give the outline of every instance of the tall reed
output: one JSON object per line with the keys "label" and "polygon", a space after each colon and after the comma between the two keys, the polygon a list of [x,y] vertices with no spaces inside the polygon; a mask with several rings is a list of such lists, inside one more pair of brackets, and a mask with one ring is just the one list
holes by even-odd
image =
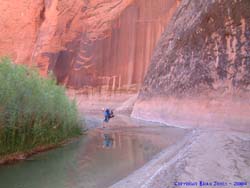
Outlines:
{"label": "tall reed", "polygon": [[21,151],[26,151],[39,146],[50,144],[55,144],[60,142],[67,138],[75,136],[80,134],[80,128],[81,124],[79,118],[75,102],[68,99],[65,93],[65,89],[61,86],[57,86],[55,80],[50,78],[43,78],[34,70],[21,65],[16,65],[11,63],[10,59],[6,58],[2,58],[0,64],[0,156]]}

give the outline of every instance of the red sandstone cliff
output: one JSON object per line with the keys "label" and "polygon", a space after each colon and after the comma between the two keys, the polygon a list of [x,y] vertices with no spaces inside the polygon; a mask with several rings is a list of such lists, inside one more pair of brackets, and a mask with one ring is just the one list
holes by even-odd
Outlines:
{"label": "red sandstone cliff", "polygon": [[174,125],[187,126],[227,126],[236,129],[242,129],[246,126],[250,126],[250,16],[250,0],[244,0],[239,1],[231,0],[220,0],[216,1],[206,0],[183,0],[181,4],[161,38],[158,46],[155,51],[141,91],[139,99],[136,104],[133,111],[133,116],[138,118],[163,122]]}
{"label": "red sandstone cliff", "polygon": [[127,88],[141,83],[149,64],[152,52],[159,38],[168,22],[175,10],[178,4],[178,0],[67,0],[23,0],[17,1],[11,0],[2,2],[0,6],[1,15],[0,20],[0,27],[3,28],[0,32],[0,56],[7,55],[11,56],[16,63],[20,63],[38,66],[41,74],[46,75],[50,69],[54,72],[59,82],[64,83],[74,88],[91,87],[96,86],[113,88]]}
{"label": "red sandstone cliff", "polygon": [[30,0],[21,0],[17,1],[11,0],[9,1],[1,1],[0,6],[0,56],[9,56],[13,58],[16,63],[20,63],[31,64],[31,59],[34,49],[34,45],[37,39],[37,34],[38,36],[39,29],[45,18],[44,15],[44,5],[43,0],[38,0],[34,1]]}
{"label": "red sandstone cliff", "polygon": [[250,121],[249,115],[250,61],[250,10],[250,0],[181,0],[43,0],[18,0],[1,1],[0,8],[0,56],[10,56],[16,63],[27,64],[31,66],[37,66],[42,74],[46,75],[50,70],[54,72],[59,82],[75,88],[126,89],[140,85],[148,68],[152,53],[160,36],[164,32],[156,49],[148,72],[133,112],[133,116],[146,119],[181,125],[212,125],[217,124],[248,125]]}

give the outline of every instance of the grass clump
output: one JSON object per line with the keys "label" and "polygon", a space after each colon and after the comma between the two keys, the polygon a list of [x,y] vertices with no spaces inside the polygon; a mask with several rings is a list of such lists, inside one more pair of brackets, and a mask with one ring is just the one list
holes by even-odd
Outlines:
{"label": "grass clump", "polygon": [[55,80],[50,78],[42,78],[36,71],[21,65],[15,65],[7,58],[2,58],[0,61],[0,156],[17,152],[30,150],[36,147],[51,144],[56,144],[70,137],[73,137],[80,134],[80,123],[75,102],[69,100],[65,93],[65,89],[61,86],[57,86]]}

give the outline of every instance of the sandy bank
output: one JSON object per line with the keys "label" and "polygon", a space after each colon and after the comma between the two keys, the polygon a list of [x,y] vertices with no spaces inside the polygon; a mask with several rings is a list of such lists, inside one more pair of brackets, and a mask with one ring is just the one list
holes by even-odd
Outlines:
{"label": "sandy bank", "polygon": [[149,162],[141,168],[136,171],[124,179],[110,187],[111,188],[122,188],[129,187],[133,188],[140,187],[145,187],[149,182],[153,181],[155,177],[158,173],[162,171],[164,166],[165,162],[170,161],[167,163],[173,163],[174,158],[178,155],[179,151],[180,151],[185,148],[185,146],[189,144],[190,137],[194,136],[194,132],[191,132],[188,134],[176,144],[164,150],[157,155]]}
{"label": "sandy bank", "polygon": [[200,187],[199,185],[200,181],[207,182],[224,182],[226,187],[233,187],[234,182],[248,182],[249,187],[250,173],[250,133],[245,133],[228,131],[204,130],[197,129],[181,141],[176,145],[163,151],[145,166],[111,187],[112,188],[123,188],[127,187],[134,188],[166,188],[177,187],[175,183],[182,182],[197,182],[197,186],[191,186],[194,187]]}

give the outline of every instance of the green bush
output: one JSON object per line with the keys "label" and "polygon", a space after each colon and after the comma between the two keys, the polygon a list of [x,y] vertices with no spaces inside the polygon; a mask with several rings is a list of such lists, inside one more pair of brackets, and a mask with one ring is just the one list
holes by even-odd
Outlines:
{"label": "green bush", "polygon": [[55,144],[60,142],[67,138],[75,136],[80,134],[80,123],[75,102],[69,100],[65,93],[65,89],[61,86],[57,86],[55,80],[50,78],[42,78],[36,71],[21,65],[12,64],[8,58],[2,58],[0,64],[0,156],[20,151],[26,151],[38,146],[50,144]]}

